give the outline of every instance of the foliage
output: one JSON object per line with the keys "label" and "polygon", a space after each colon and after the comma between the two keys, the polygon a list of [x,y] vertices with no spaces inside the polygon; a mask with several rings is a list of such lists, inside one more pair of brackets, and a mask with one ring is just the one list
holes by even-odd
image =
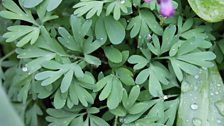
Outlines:
{"label": "foliage", "polygon": [[112,126],[172,126],[176,125],[177,116],[182,118],[180,115],[184,95],[181,91],[187,78],[194,84],[194,80],[190,80],[188,76],[192,77],[199,76],[202,68],[209,69],[214,66],[216,60],[220,69],[223,65],[223,61],[224,47],[222,43],[223,39],[218,29],[224,24],[210,24],[205,22],[197,17],[185,2],[180,0],[172,1],[176,9],[176,15],[170,18],[165,18],[158,14],[159,7],[155,0],[149,3],[144,3],[140,0],[83,0],[79,1],[55,0],[3,0],[0,15],[0,23],[3,27],[0,30],[1,57],[0,62],[0,80],[9,98],[13,104],[24,123],[28,126]]}
{"label": "foliage", "polygon": [[188,1],[192,8],[196,13],[197,14],[203,19],[210,22],[215,22],[222,21],[224,18],[224,13],[223,15],[224,7],[223,9],[224,3],[222,0],[200,0],[196,2],[195,0],[188,0]]}
{"label": "foliage", "polygon": [[[187,76],[185,80],[182,83],[181,92],[182,90],[180,105],[178,112],[178,119],[177,126],[188,126],[190,122],[194,125],[202,125],[206,126],[211,125],[220,126],[224,123],[222,121],[224,117],[223,116],[223,103],[224,105],[223,99],[224,95],[223,94],[223,83],[221,78],[217,70],[217,67],[213,67],[215,68],[201,70],[201,73],[197,76],[193,77]],[[197,90],[192,90],[193,88]]]}

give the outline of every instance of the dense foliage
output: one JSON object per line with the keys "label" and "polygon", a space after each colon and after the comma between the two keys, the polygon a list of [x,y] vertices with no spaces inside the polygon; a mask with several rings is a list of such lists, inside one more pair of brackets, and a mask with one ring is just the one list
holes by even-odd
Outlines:
{"label": "dense foliage", "polygon": [[[18,114],[26,126],[134,126],[210,126],[222,126],[224,122],[224,89],[222,80],[216,66],[221,70],[223,68],[224,40],[222,28],[223,22],[214,24],[203,21],[219,21],[223,19],[222,7],[216,11],[216,17],[205,16],[205,10],[213,14],[212,9],[207,9],[197,2],[189,0],[192,10],[186,1],[177,0],[171,1],[176,13],[171,17],[167,18],[160,15],[160,7],[156,0],[146,3],[140,0],[28,0],[2,0],[0,7],[0,42],[1,46],[0,61],[0,81]],[[0,102],[0,116],[3,108]],[[223,2],[215,1],[222,6]],[[195,8],[198,4],[202,9]],[[213,120],[208,115],[213,114]],[[199,18],[197,14],[204,19]]]}

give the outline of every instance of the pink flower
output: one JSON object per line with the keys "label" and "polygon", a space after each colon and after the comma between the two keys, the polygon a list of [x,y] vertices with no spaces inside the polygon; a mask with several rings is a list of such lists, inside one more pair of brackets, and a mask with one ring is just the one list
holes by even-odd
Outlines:
{"label": "pink flower", "polygon": [[148,3],[152,1],[153,0],[144,0],[144,2]]}
{"label": "pink flower", "polygon": [[[175,11],[172,5],[172,0],[157,0],[157,1],[160,6],[160,14],[164,17],[170,17],[174,15]],[[153,0],[144,0],[144,2],[148,3],[152,1]]]}
{"label": "pink flower", "polygon": [[175,11],[172,5],[172,1],[170,0],[158,0],[158,1],[160,5],[160,14],[165,17],[169,17],[173,16]]}

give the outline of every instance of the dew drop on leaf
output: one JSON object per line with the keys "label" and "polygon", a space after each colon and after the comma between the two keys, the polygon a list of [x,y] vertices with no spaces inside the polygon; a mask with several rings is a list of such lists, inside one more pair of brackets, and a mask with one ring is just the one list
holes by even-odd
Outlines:
{"label": "dew drop on leaf", "polygon": [[219,120],[216,120],[218,124],[221,124],[222,123],[221,120],[217,119]]}
{"label": "dew drop on leaf", "polygon": [[151,34],[148,34],[146,38],[148,40],[146,41],[151,41],[152,37]]}
{"label": "dew drop on leaf", "polygon": [[125,0],[122,0],[120,1],[122,5],[123,4],[125,3]]}
{"label": "dew drop on leaf", "polygon": [[22,66],[22,71],[25,72],[29,71],[28,70],[28,67],[27,69],[26,64],[23,68]]}
{"label": "dew drop on leaf", "polygon": [[207,67],[202,67],[202,69],[207,70]]}
{"label": "dew drop on leaf", "polygon": [[195,75],[194,77],[195,79],[199,79],[199,75]]}
{"label": "dew drop on leaf", "polygon": [[199,118],[194,118],[193,121],[193,125],[196,126],[201,126],[202,122]]}
{"label": "dew drop on leaf", "polygon": [[190,90],[191,89],[191,85],[185,81],[182,82],[181,90],[182,92],[186,92]]}
{"label": "dew drop on leaf", "polygon": [[168,99],[168,97],[169,96],[165,95],[163,97],[164,100]]}
{"label": "dew drop on leaf", "polygon": [[196,103],[192,103],[194,104],[190,104],[192,105],[190,106],[192,110],[197,110],[198,109],[198,105]]}

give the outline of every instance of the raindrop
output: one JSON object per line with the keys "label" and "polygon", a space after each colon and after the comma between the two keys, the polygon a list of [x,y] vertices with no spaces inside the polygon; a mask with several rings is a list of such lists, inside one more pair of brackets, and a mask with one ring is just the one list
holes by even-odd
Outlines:
{"label": "raindrop", "polygon": [[164,100],[168,99],[168,97],[169,96],[165,95],[163,97]]}
{"label": "raindrop", "polygon": [[198,105],[195,103],[194,103],[190,106],[192,110],[197,110],[198,109]]}
{"label": "raindrop", "polygon": [[122,124],[123,122],[124,124],[125,120],[124,118],[120,118],[119,120]]}
{"label": "raindrop", "polygon": [[222,86],[220,85],[222,84],[217,84],[218,87]]}
{"label": "raindrop", "polygon": [[197,79],[199,78],[199,75],[195,75],[194,78]]}
{"label": "raindrop", "polygon": [[202,69],[207,70],[207,67],[202,67]]}
{"label": "raindrop", "polygon": [[221,122],[221,120],[216,120],[219,125]]}
{"label": "raindrop", "polygon": [[100,38],[100,40],[103,40],[105,38]]}
{"label": "raindrop", "polygon": [[27,66],[25,65],[26,66],[22,67],[22,71],[25,72],[29,71],[28,70]]}
{"label": "raindrop", "polygon": [[125,0],[121,0],[120,3],[123,4],[125,3]]}
{"label": "raindrop", "polygon": [[218,95],[219,94],[216,90],[215,94]]}
{"label": "raindrop", "polygon": [[190,90],[191,88],[190,84],[185,81],[183,81],[181,87],[181,91],[186,92]]}
{"label": "raindrop", "polygon": [[211,96],[215,95],[213,94],[215,93],[210,93]]}
{"label": "raindrop", "polygon": [[147,36],[147,40],[150,41],[151,41],[152,38],[151,34],[148,34]]}
{"label": "raindrop", "polygon": [[196,118],[194,118],[193,121],[193,125],[196,126],[201,126],[202,122],[200,119]]}
{"label": "raindrop", "polygon": [[141,36],[137,37],[141,39],[142,37]]}
{"label": "raindrop", "polygon": [[215,105],[216,107],[219,112],[223,117],[224,115],[224,101],[222,100],[218,101],[215,103]]}

